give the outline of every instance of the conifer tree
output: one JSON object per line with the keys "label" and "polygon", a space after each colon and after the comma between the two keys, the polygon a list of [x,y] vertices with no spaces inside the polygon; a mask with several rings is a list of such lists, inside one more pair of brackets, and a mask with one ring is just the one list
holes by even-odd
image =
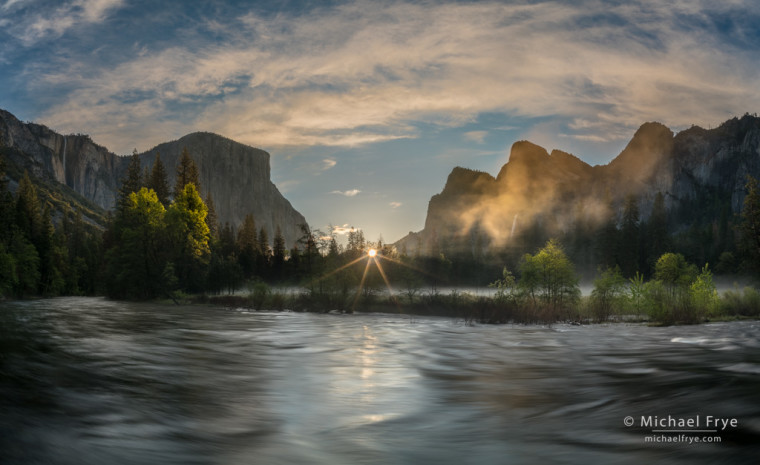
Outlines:
{"label": "conifer tree", "polygon": [[174,270],[177,275],[179,288],[189,291],[197,291],[201,289],[205,280],[205,267],[208,263],[210,251],[209,242],[209,230],[206,222],[207,208],[193,183],[188,183],[174,201],[166,213],[166,222],[167,232],[173,246],[172,254]]}
{"label": "conifer tree", "polygon": [[670,249],[670,242],[667,223],[668,221],[664,198],[662,192],[658,192],[655,197],[653,204],[652,211],[648,222],[646,231],[648,248],[647,255],[647,265],[652,269],[659,257]]}
{"label": "conifer tree", "polygon": [[246,277],[250,277],[253,273],[256,265],[256,257],[259,249],[255,223],[253,215],[249,214],[244,218],[243,223],[238,233],[237,241],[238,257],[238,261]]}
{"label": "conifer tree", "polygon": [[185,186],[190,183],[194,184],[199,193],[201,189],[199,178],[199,172],[197,166],[194,161],[190,156],[186,146],[182,152],[176,174],[174,193],[175,198],[183,191]]}
{"label": "conifer tree", "polygon": [[162,294],[164,290],[163,273],[166,264],[167,234],[165,226],[165,211],[154,191],[144,188],[129,195],[125,209],[121,213],[121,226],[113,233],[117,235],[107,255],[109,294],[116,297],[151,298]]}
{"label": "conifer tree", "polygon": [[129,205],[129,195],[139,191],[142,186],[142,173],[139,156],[136,149],[135,149],[130,159],[126,174],[122,181],[117,201],[117,207],[118,211],[123,212]]}
{"label": "conifer tree", "polygon": [[158,152],[147,182],[147,187],[155,191],[158,199],[165,208],[168,208],[169,204],[169,197],[170,193],[169,189],[167,172]]}
{"label": "conifer tree", "polygon": [[639,218],[639,212],[637,198],[632,194],[627,196],[625,200],[621,228],[619,236],[621,241],[619,248],[619,258],[620,266],[623,276],[630,278],[639,270],[639,253],[640,249],[639,244],[640,239]]}
{"label": "conifer tree", "polygon": [[271,255],[271,251],[267,232],[263,226],[259,229],[258,244],[259,248],[256,255],[256,267],[258,275],[263,277],[268,275],[269,261]]}
{"label": "conifer tree", "polygon": [[33,243],[37,241],[41,233],[42,223],[41,209],[36,188],[32,182],[26,170],[18,186],[16,204],[16,224],[27,239]]}
{"label": "conifer tree", "polygon": [[226,258],[236,257],[238,253],[234,231],[229,222],[225,222],[224,227],[220,229],[219,238],[219,246],[222,256]]}
{"label": "conifer tree", "polygon": [[269,255],[271,251],[269,245],[268,233],[267,233],[266,229],[262,226],[259,231],[258,240],[259,252],[264,255]]}
{"label": "conifer tree", "polygon": [[206,197],[205,201],[208,211],[206,218],[206,223],[209,229],[210,237],[214,240],[219,239],[219,229],[218,218],[216,213],[212,195],[209,191]]}
{"label": "conifer tree", "polygon": [[284,266],[286,247],[285,241],[279,226],[277,226],[273,242],[272,253],[272,265],[275,279],[281,279]]}

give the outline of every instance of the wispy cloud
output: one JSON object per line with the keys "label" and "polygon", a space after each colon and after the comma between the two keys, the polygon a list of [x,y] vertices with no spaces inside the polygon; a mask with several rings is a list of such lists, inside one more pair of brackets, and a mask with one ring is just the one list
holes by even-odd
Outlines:
{"label": "wispy cloud", "polygon": [[[659,2],[652,0],[611,3],[590,0],[569,4],[554,2],[516,2],[417,3],[356,1],[297,15],[282,14],[267,18],[254,14],[224,21],[225,42],[196,40],[189,44],[177,43],[105,68],[96,63],[70,62],[58,71],[29,76],[32,86],[74,88],[44,115],[43,121],[64,131],[89,131],[100,142],[127,152],[138,139],[149,145],[197,129],[211,130],[257,146],[317,145],[349,146],[418,136],[417,123],[443,127],[460,127],[485,112],[505,112],[522,117],[550,117],[589,123],[570,127],[570,136],[591,140],[629,133],[642,122],[656,119],[673,126],[713,123],[760,107],[756,75],[760,70],[756,55],[756,38],[750,22],[737,22],[731,31],[719,30],[713,16],[738,17],[744,10],[757,12],[752,2]],[[29,40],[60,33],[77,22],[98,20],[119,4],[117,0],[79,1],[61,6],[61,23],[45,15],[29,26]],[[484,136],[475,131],[468,136],[477,142]]]}
{"label": "wispy cloud", "polygon": [[466,139],[480,144],[484,143],[485,138],[489,132],[485,131],[470,131],[463,134]]}
{"label": "wispy cloud", "polygon": [[337,162],[336,160],[327,158],[329,159],[323,159],[322,162],[323,163],[322,170],[325,171],[330,169],[336,166]]}
{"label": "wispy cloud", "polygon": [[390,208],[396,209],[402,206],[403,205],[401,202],[397,202],[393,201],[395,202],[391,202],[388,204],[392,207]]}
{"label": "wispy cloud", "polygon": [[333,226],[331,230],[333,234],[340,235],[346,235],[351,232],[359,230],[358,228],[354,228],[352,225],[350,228],[348,224],[345,224],[341,226]]}
{"label": "wispy cloud", "polygon": [[102,22],[109,13],[124,5],[124,0],[78,0],[63,2],[53,9],[44,5],[35,5],[31,2],[25,2],[21,0],[9,0],[2,7],[2,11],[8,11],[28,3],[27,13],[13,22],[8,22],[7,32],[18,39],[24,46],[29,46],[41,40],[58,38],[68,30],[82,24]]}
{"label": "wispy cloud", "polygon": [[334,194],[336,194],[348,197],[353,197],[362,192],[358,189],[349,189],[351,190],[342,191],[336,190],[329,193]]}
{"label": "wispy cloud", "polygon": [[23,0],[7,0],[0,8],[0,10],[6,11],[16,4],[19,3],[23,2]]}

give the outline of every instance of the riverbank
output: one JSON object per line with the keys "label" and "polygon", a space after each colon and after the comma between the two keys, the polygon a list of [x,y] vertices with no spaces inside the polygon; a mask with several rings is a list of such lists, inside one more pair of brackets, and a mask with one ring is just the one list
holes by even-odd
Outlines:
{"label": "riverbank", "polygon": [[672,319],[657,318],[662,314],[662,308],[648,309],[646,300],[632,301],[622,296],[608,303],[609,308],[601,313],[598,300],[593,296],[583,296],[568,306],[553,306],[543,301],[504,295],[475,295],[454,289],[446,293],[436,291],[392,294],[341,292],[320,292],[290,288],[284,291],[258,284],[246,295],[201,295],[187,296],[181,301],[194,304],[204,304],[260,310],[330,313],[383,313],[420,316],[439,316],[460,319],[466,323],[497,324],[513,323],[520,324],[545,324],[562,323],[585,324],[611,322],[637,322],[655,325],[691,324],[719,321],[752,320],[760,318],[760,295],[756,289],[748,287],[723,292],[711,307],[700,311],[693,302],[673,299]]}

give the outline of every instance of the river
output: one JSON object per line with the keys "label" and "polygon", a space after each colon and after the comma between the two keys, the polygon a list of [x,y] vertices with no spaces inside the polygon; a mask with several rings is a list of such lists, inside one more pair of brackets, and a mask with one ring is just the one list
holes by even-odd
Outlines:
{"label": "river", "polygon": [[[450,319],[377,314],[329,315],[282,312],[250,312],[240,309],[116,302],[98,298],[60,298],[44,300],[0,303],[0,462],[9,464],[357,464],[710,463],[755,464],[760,456],[760,322],[749,321],[660,328],[629,324],[574,326],[467,325]],[[695,438],[717,442],[688,443]]]}

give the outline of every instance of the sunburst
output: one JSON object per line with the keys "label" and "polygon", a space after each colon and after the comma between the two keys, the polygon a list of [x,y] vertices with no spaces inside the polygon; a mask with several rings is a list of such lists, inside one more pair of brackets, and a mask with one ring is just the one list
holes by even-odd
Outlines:
{"label": "sunburst", "polygon": [[424,270],[401,261],[384,255],[374,248],[369,248],[357,258],[325,274],[313,281],[321,281],[335,274],[364,260],[367,260],[351,307],[353,311],[358,303],[365,285],[370,268],[374,264],[383,280],[388,290],[389,296],[394,305],[398,306],[399,304],[387,275],[381,263],[382,260],[386,260],[400,266],[407,268],[411,270],[437,279],[438,277]]}

